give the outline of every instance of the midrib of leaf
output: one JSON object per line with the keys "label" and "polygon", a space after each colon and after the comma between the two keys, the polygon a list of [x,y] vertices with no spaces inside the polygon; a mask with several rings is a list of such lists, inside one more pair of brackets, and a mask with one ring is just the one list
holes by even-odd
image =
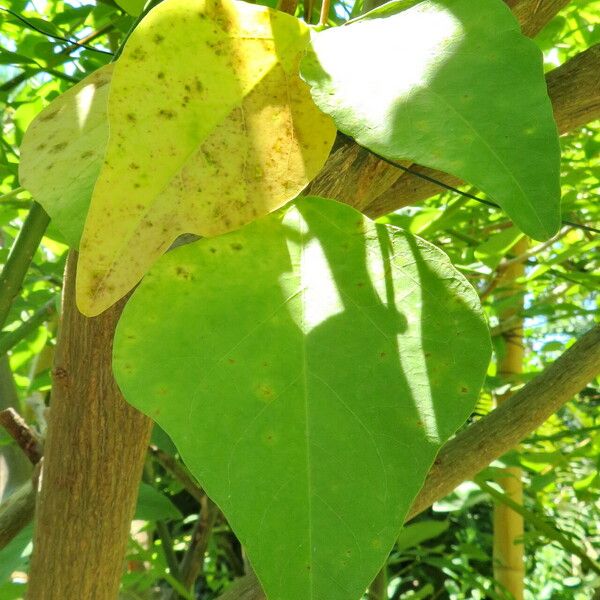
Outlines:
{"label": "midrib of leaf", "polygon": [[547,228],[540,218],[534,206],[523,189],[521,184],[515,177],[512,172],[504,162],[500,156],[489,143],[473,125],[443,96],[438,93],[430,86],[428,92],[435,96],[457,116],[476,136],[479,141],[484,145],[502,168],[502,169],[516,185],[523,199],[530,209],[544,232]]}
{"label": "midrib of leaf", "polygon": [[310,445],[309,405],[308,384],[308,373],[306,339],[306,330],[305,315],[306,315],[304,286],[302,278],[304,261],[305,235],[304,225],[299,212],[297,212],[299,223],[300,221],[300,286],[302,302],[301,301],[302,311],[301,317],[302,325],[302,359],[305,420],[306,460],[307,482],[307,501],[308,523],[308,551],[309,573],[309,592],[311,600],[314,598],[314,577],[313,568],[314,564],[313,555],[313,541],[312,488],[312,477]]}

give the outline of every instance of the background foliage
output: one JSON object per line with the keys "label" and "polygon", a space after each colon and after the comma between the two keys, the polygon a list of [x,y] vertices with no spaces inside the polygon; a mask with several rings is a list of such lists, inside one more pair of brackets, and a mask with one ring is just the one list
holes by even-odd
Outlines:
{"label": "background foliage", "polygon": [[[77,39],[105,51],[97,52],[45,36],[6,12],[0,13],[0,95],[2,134],[0,145],[0,259],[3,263],[31,201],[17,186],[18,149],[27,125],[44,106],[87,74],[107,63],[135,19],[110,0],[84,2],[4,0],[2,6],[26,17],[30,25],[51,35]],[[198,516],[214,520],[197,587],[199,599],[215,598],[230,580],[244,572],[245,557],[227,524],[188,478],[168,437],[156,427],[138,508],[136,531],[130,545],[128,568],[123,580],[123,598],[157,597],[177,582],[169,565],[187,551]],[[599,388],[591,385],[502,461],[523,466],[526,476],[526,509],[553,529],[559,529],[583,551],[596,559],[600,542],[600,424],[598,420]],[[388,597],[473,599],[503,597],[492,590],[491,537],[491,497],[472,482],[467,482],[404,530],[388,563]],[[600,239],[591,233],[566,226],[551,243],[532,247],[526,261],[525,300],[527,367],[524,375],[510,384],[515,388],[531,378],[598,320]],[[495,287],[502,258],[511,258],[510,247],[516,235],[504,213],[447,192],[382,219],[405,226],[441,247],[482,294],[494,337],[496,357],[505,351],[499,333],[512,325],[498,319],[514,297],[497,300],[502,288]],[[50,384],[49,367],[55,341],[55,314],[67,247],[51,224],[31,268],[22,294],[14,305],[3,336],[37,314],[39,325],[0,359],[0,409],[11,403],[42,431]],[[600,584],[600,577],[582,566],[580,559],[527,518],[527,584],[529,599],[589,599]],[[597,202],[600,138],[598,122],[561,137],[563,214],[569,220],[599,226],[600,208]],[[600,40],[600,1],[581,1],[569,4],[535,39],[544,53],[547,69],[554,68]],[[27,529],[0,554],[0,600],[22,597],[32,529]],[[7,438],[0,437],[2,455],[11,472],[0,464],[0,493],[5,497],[28,476],[28,468],[11,449]],[[495,396],[507,391],[491,367],[474,419],[490,411]],[[334,2],[329,18],[338,23],[361,11],[358,3]],[[135,2],[122,2],[123,6],[135,12]],[[317,21],[317,7],[313,8],[313,22]]]}

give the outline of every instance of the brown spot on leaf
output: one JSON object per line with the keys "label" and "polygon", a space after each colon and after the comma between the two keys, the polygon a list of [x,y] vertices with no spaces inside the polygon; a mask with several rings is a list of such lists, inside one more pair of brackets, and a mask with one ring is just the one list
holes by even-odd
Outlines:
{"label": "brown spot on leaf", "polygon": [[192,275],[188,270],[181,266],[177,266],[175,270],[176,274],[179,278],[187,281],[191,279],[193,279]]}
{"label": "brown spot on leaf", "polygon": [[132,50],[131,54],[131,58],[134,60],[138,61],[142,61],[146,59],[147,58],[147,54],[145,50],[140,46],[139,46]]}
{"label": "brown spot on leaf", "polygon": [[52,119],[58,114],[59,110],[58,109],[53,111],[40,115],[39,119],[42,121],[47,121]]}

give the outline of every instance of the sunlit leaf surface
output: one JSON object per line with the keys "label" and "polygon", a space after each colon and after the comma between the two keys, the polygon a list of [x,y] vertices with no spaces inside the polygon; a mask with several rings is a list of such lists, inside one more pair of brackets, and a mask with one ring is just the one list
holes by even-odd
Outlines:
{"label": "sunlit leaf surface", "polygon": [[476,293],[437,247],[393,227],[376,224],[344,204],[317,198],[305,198],[279,213],[264,217],[236,232],[184,246],[167,253],[146,276],[126,306],[115,338],[114,371],[127,401],[156,420],[173,439],[188,467],[224,512],[242,542],[270,600],[308,599],[357,600],[383,563],[398,534],[407,511],[441,445],[462,424],[473,409],[490,357],[489,336]]}
{"label": "sunlit leaf surface", "polygon": [[19,166],[19,181],[44,208],[70,245],[78,247],[94,185],[100,171],[108,136],[108,126],[106,118],[106,109],[111,77],[114,65],[108,65],[99,69],[56,99],[38,115],[28,128],[21,146],[21,160]]}
{"label": "sunlit leaf surface", "polygon": [[166,0],[150,12],[131,36],[115,68],[108,106],[110,137],[104,165],[95,188],[82,240],[78,279],[78,305],[86,315],[98,314],[131,289],[181,232],[212,236],[237,228],[293,199],[324,165],[336,133],[332,121],[315,107],[305,83],[298,76],[298,63],[308,41],[308,29],[296,18],[265,7],[227,0]]}
{"label": "sunlit leaf surface", "polygon": [[354,137],[360,144],[389,159],[406,159],[459,176],[488,194],[507,211],[518,227],[534,239],[546,239],[555,234],[560,224],[559,143],[543,74],[541,53],[535,43],[521,34],[518,24],[505,3],[500,0],[477,2],[470,0],[426,0],[420,3],[394,2],[372,12],[369,17],[349,25],[314,34],[312,51],[302,63],[302,75],[311,85],[314,99],[320,108],[332,116],[340,130]]}

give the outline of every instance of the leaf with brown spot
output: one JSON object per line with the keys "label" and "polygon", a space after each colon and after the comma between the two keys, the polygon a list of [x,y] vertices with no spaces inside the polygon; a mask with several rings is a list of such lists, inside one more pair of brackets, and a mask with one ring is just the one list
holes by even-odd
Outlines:
{"label": "leaf with brown spot", "polygon": [[77,247],[81,236],[93,188],[101,168],[103,155],[108,139],[108,126],[106,115],[110,79],[114,68],[112,64],[101,68],[57,98],[32,121],[21,144],[21,158],[19,168],[19,181],[44,208],[66,240],[72,246]]}
{"label": "leaf with brown spot", "polygon": [[269,600],[358,600],[381,567],[397,539],[403,522],[440,448],[465,421],[474,408],[489,363],[491,343],[477,293],[438,247],[392,226],[374,223],[347,205],[320,198],[300,198],[275,215],[268,215],[231,234],[179,247],[161,258],[129,299],[116,330],[113,358],[114,375],[127,401],[152,418],[170,435],[187,467],[224,514],[246,552]]}
{"label": "leaf with brown spot", "polygon": [[[306,86],[298,76],[299,62],[308,41],[308,28],[294,17],[265,7],[231,0],[166,0],[149,13],[131,36],[115,68],[108,107],[110,137],[104,165],[97,182],[82,240],[77,286],[79,308],[85,315],[97,315],[127,293],[181,233],[215,236],[240,227],[292,200],[320,170],[328,155],[335,136],[333,121],[317,109]],[[162,36],[160,51],[156,51],[156,35]],[[132,172],[132,159],[139,168]]]}

